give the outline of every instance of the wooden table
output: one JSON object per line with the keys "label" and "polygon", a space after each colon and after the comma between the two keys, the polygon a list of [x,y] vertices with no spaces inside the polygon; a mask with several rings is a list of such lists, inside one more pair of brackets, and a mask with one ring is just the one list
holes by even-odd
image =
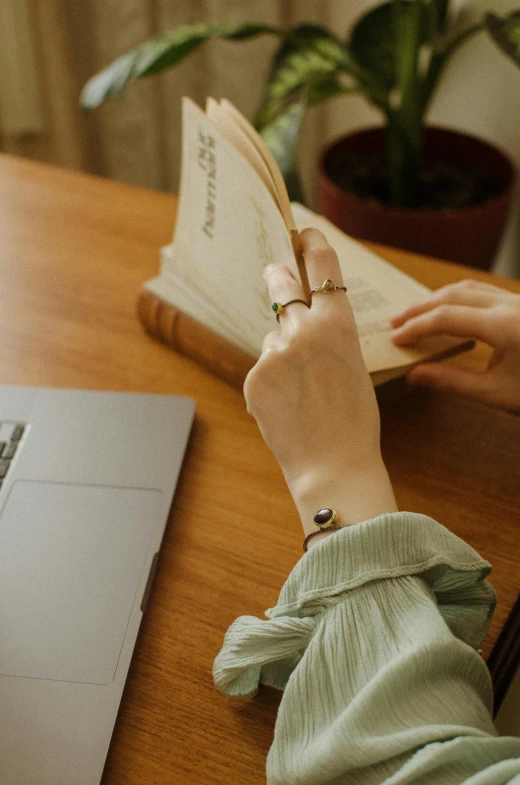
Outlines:
{"label": "wooden table", "polygon": [[[277,465],[264,445],[239,393],[144,334],[135,317],[136,296],[142,282],[156,274],[160,246],[170,241],[176,202],[172,196],[3,156],[0,160],[0,276],[2,303],[0,310],[0,379],[3,383],[184,394],[198,399],[198,412],[166,535],[157,577],[136,648],[103,780],[106,785],[263,784],[265,759],[272,737],[279,694],[263,689],[255,700],[241,703],[228,700],[213,688],[211,667],[227,627],[240,613],[259,614],[276,602],[279,589],[301,553],[302,529]],[[520,419],[449,395],[417,390],[391,406],[383,415],[383,451],[401,508],[430,514],[463,538],[494,564],[493,582],[498,594],[498,607],[484,650],[488,656],[519,589]],[[468,270],[384,248],[380,253],[433,288],[472,274]],[[485,352],[480,348],[470,362],[483,364]],[[520,292],[520,282],[502,280],[503,285]]]}

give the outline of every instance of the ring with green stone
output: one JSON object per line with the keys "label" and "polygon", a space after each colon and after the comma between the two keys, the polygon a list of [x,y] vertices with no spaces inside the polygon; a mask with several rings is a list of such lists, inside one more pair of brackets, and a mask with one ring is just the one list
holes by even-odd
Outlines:
{"label": "ring with green stone", "polygon": [[276,316],[277,321],[279,322],[279,317],[281,312],[289,305],[295,303],[300,303],[304,304],[308,309],[309,307],[308,302],[302,299],[292,299],[285,303],[275,302],[272,303],[271,307]]}

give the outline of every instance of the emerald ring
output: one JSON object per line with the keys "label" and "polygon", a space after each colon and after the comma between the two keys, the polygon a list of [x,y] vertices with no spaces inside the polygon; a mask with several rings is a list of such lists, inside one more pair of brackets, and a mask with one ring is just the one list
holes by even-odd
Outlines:
{"label": "emerald ring", "polygon": [[271,307],[276,316],[277,321],[279,322],[279,317],[281,312],[289,305],[295,303],[300,303],[304,304],[308,309],[309,307],[308,302],[302,299],[296,298],[298,299],[292,299],[285,303],[275,302],[272,303]]}

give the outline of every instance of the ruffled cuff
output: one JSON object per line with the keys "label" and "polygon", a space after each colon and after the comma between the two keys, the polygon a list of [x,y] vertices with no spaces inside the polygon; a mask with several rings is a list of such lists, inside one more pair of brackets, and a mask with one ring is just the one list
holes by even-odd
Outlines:
{"label": "ruffled cuff", "polygon": [[299,561],[283,586],[277,605],[266,611],[268,622],[249,616],[239,617],[231,626],[225,636],[223,647],[214,664],[213,675],[216,686],[228,696],[240,698],[253,697],[261,683],[283,689],[327,610],[341,601],[345,593],[371,582],[404,576],[419,576],[430,587],[440,612],[453,635],[477,650],[488,629],[496,602],[494,590],[484,579],[491,571],[491,565],[462,540],[432,519],[420,514],[402,512],[387,514],[341,530],[317,543]]}

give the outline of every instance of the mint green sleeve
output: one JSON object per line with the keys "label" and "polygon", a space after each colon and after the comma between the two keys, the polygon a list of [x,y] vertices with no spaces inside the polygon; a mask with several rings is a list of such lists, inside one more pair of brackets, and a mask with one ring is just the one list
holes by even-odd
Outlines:
{"label": "mint green sleeve", "polygon": [[237,698],[253,697],[261,683],[284,689],[267,764],[268,785],[389,785],[520,785],[520,739],[497,736],[491,719],[492,693],[488,671],[477,650],[487,630],[495,604],[495,593],[485,579],[492,567],[469,546],[429,517],[410,513],[392,513],[343,529],[317,543],[297,564],[282,589],[277,605],[266,612],[267,621],[250,616],[239,617],[229,629],[214,665],[214,683],[226,695]]}

